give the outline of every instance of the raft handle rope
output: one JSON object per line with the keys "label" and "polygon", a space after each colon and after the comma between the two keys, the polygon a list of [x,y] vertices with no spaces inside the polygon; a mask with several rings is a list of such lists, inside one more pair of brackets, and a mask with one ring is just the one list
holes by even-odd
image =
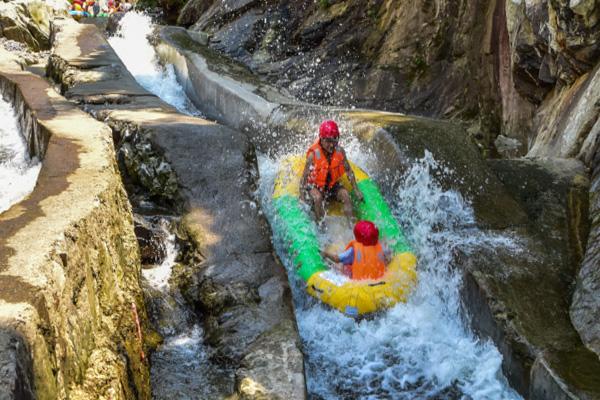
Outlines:
{"label": "raft handle rope", "polygon": [[385,281],[381,281],[379,282],[368,284],[368,286],[373,287],[383,285],[387,284],[386,283]]}
{"label": "raft handle rope", "polygon": [[320,294],[324,293],[324,290],[318,288],[314,285],[311,285],[313,290],[316,292],[320,293]]}

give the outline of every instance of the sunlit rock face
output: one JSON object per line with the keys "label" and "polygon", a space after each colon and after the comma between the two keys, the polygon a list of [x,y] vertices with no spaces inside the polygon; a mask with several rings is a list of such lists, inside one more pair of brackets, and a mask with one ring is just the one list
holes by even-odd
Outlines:
{"label": "sunlit rock face", "polygon": [[598,266],[600,262],[600,152],[597,152],[592,173],[592,184],[590,192],[590,216],[591,227],[587,245],[587,251],[580,270],[570,312],[572,321],[586,346],[600,356],[600,270]]}
{"label": "sunlit rock face", "polygon": [[16,1],[0,2],[0,36],[8,39],[27,44],[30,49],[36,51],[50,48],[49,33],[49,26],[51,18],[56,14],[65,13],[65,6],[59,1],[47,1],[17,0]]}
{"label": "sunlit rock face", "polygon": [[[189,0],[179,15],[179,23],[193,30],[211,32],[211,46],[243,62],[301,99],[319,103],[364,107],[462,119],[472,122],[470,132],[485,153],[495,155],[493,141],[498,134],[518,139],[518,154],[522,155],[534,148],[533,154],[562,152],[555,146],[561,125],[570,113],[568,105],[579,100],[582,81],[588,81],[599,58],[600,9],[593,0],[567,1],[519,0],[447,2],[424,0],[401,2],[386,0],[366,0],[347,2],[334,0],[261,2],[247,0],[207,1]],[[584,140],[589,131],[588,127],[577,134]]]}

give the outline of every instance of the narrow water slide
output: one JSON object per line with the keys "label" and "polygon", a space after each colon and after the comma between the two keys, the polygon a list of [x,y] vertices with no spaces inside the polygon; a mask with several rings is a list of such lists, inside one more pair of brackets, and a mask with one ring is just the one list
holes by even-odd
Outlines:
{"label": "narrow water slide", "polygon": [[[459,246],[466,251],[472,243],[504,246],[512,243],[510,238],[490,236],[478,231],[474,224],[473,212],[458,192],[443,190],[432,174],[439,166],[431,155],[417,161],[402,178],[404,184],[387,192],[395,217],[406,227],[410,242],[416,247],[420,261],[418,286],[408,302],[397,306],[373,320],[358,322],[316,302],[306,294],[303,281],[296,276],[294,264],[288,257],[271,205],[274,178],[280,161],[291,153],[280,153],[276,155],[258,155],[260,182],[257,194],[273,228],[273,241],[290,277],[299,329],[305,349],[309,397],[317,399],[356,398],[388,398],[403,399],[426,398],[489,398],[516,399],[521,397],[508,386],[501,368],[502,357],[492,343],[480,340],[466,328],[462,318],[459,293],[461,282],[460,274],[452,266],[452,251]],[[380,171],[367,168],[377,164],[356,139],[347,134],[343,141],[352,160],[368,170],[382,182],[399,180],[399,176],[387,176]],[[148,89],[169,102],[169,90],[148,84]],[[137,43],[123,36],[118,45],[124,49]],[[269,130],[263,134],[274,137],[283,137],[286,133]],[[148,19],[132,15],[130,21],[150,23]],[[121,22],[121,32],[127,32],[128,19]],[[138,26],[137,30],[149,33],[153,28]],[[138,80],[136,71],[144,68],[139,65],[130,70]],[[167,64],[166,73],[170,75],[173,67]],[[173,88],[181,85],[174,81]]]}
{"label": "narrow water slide", "polygon": [[[589,184],[584,168],[575,160],[484,160],[464,130],[451,122],[372,110],[335,109],[299,102],[254,76],[247,69],[194,40],[183,28],[166,27],[161,30],[160,52],[175,65],[175,73],[190,97],[208,116],[245,132],[258,148],[262,206],[270,220],[274,242],[292,283],[298,323],[306,350],[308,394],[317,398],[355,397],[376,398],[450,397],[497,398],[593,398],[600,397],[600,382],[592,376],[600,373],[600,361],[583,345],[572,325],[564,298],[575,279],[570,243],[577,243],[586,225],[585,219],[572,221],[572,215],[586,215]],[[341,124],[343,133],[342,144],[350,150],[349,157],[376,179],[417,253],[419,283],[412,298],[375,321],[347,322],[350,334],[343,346],[340,342],[342,321],[328,326],[328,312],[305,295],[297,276],[271,208],[272,178],[280,162],[291,154],[303,154],[315,137],[319,122],[334,117]],[[419,308],[410,315],[414,305],[433,305],[433,313],[419,320]],[[533,208],[531,202],[532,190],[544,193]],[[569,366],[575,363],[586,366],[584,371],[573,373]],[[385,349],[388,337],[395,338],[393,352]],[[464,343],[472,343],[466,353],[471,361],[461,358]],[[384,342],[377,342],[368,333],[384,335]],[[415,336],[412,344],[406,326],[414,328]],[[436,348],[438,339],[448,352]],[[395,344],[408,340],[408,348]],[[396,313],[405,313],[402,320],[395,317]],[[568,192],[578,200],[563,196]]]}
{"label": "narrow water slide", "polygon": [[109,39],[109,43],[140,85],[166,102],[184,114],[200,116],[199,112],[186,95],[182,86],[178,83],[173,66],[169,64],[161,65],[154,48],[148,40],[153,33],[154,27],[149,16],[138,12],[129,12],[121,18],[117,32]]}
{"label": "narrow water slide", "polygon": [[[261,179],[260,193],[263,205],[273,226],[276,248],[288,271],[292,284],[299,328],[305,348],[309,392],[315,398],[331,399],[344,398],[385,398],[404,399],[427,398],[481,398],[514,399],[520,398],[507,384],[501,369],[502,357],[492,343],[478,340],[465,326],[461,314],[459,290],[461,283],[460,273],[452,266],[452,251],[457,248],[467,250],[472,245],[485,243],[491,246],[503,246],[512,241],[508,238],[487,235],[475,229],[472,209],[457,192],[443,190],[432,174],[439,166],[430,154],[412,165],[403,178],[404,183],[388,194],[388,201],[392,206],[395,217],[402,223],[419,259],[417,287],[406,304],[399,304],[376,318],[359,322],[319,303],[307,295],[304,281],[296,275],[293,260],[289,258],[285,243],[281,239],[271,200],[274,180],[280,158],[259,157]],[[343,141],[350,159],[363,166],[373,165],[375,155],[366,153],[355,140],[347,139]],[[382,183],[386,177],[373,171]]]}
{"label": "narrow water slide", "polygon": [[[444,122],[370,110],[341,110],[303,104],[262,83],[242,68],[233,67],[187,36],[183,28],[167,28],[160,33],[161,63],[146,38],[155,29],[146,16],[130,13],[122,20],[120,32],[110,41],[137,82],[164,101],[159,101],[137,89],[127,93],[113,84],[107,89],[127,98],[122,104],[89,104],[90,110],[111,124],[125,143],[133,137],[145,137],[138,149],[151,147],[163,158],[155,172],[171,168],[178,180],[185,211],[181,220],[195,240],[204,258],[194,287],[200,294],[197,304],[216,355],[212,360],[232,366],[235,377],[227,382],[240,394],[285,393],[304,398],[304,378],[310,399],[364,398],[427,399],[514,399],[575,392],[582,398],[600,392],[590,376],[574,379],[560,367],[570,349],[596,372],[597,366],[573,336],[567,313],[555,313],[561,299],[550,296],[546,302],[529,301],[549,290],[564,290],[560,258],[548,253],[549,244],[527,229],[527,213],[498,177],[504,165],[488,166],[460,129]],[[275,176],[281,160],[304,152],[314,138],[319,121],[333,117],[339,120],[343,133],[342,142],[350,159],[374,178],[418,257],[418,282],[407,302],[399,304],[375,318],[357,321],[328,308],[308,296],[289,253],[271,201]],[[65,38],[59,35],[57,55],[67,61],[53,66],[76,79],[65,95],[77,98],[92,87],[77,73],[86,68],[70,57]],[[282,269],[271,257],[271,242],[287,272],[299,335],[302,343],[305,371],[294,358],[299,354]],[[202,352],[176,352],[162,365],[195,365]],[[87,28],[62,26],[95,49],[104,46],[98,36],[82,36]],[[182,346],[181,335],[164,331],[166,341],[156,357],[168,356],[168,346]],[[509,286],[524,284],[531,278],[537,283],[522,292],[523,302],[513,296]],[[200,330],[192,323],[183,340],[200,344]],[[173,389],[184,374],[176,368],[171,380]],[[193,385],[182,381],[183,392],[194,398]],[[193,117],[200,113],[216,119],[221,125]],[[538,280],[540,268],[548,266],[543,283]],[[551,332],[549,314],[554,325],[565,327]],[[127,61],[136,49],[144,54]],[[271,230],[263,225],[262,215],[266,216]],[[163,263],[156,271],[172,268]],[[563,347],[554,346],[558,336]],[[168,302],[177,303],[177,293]],[[184,313],[178,307],[172,313]]]}

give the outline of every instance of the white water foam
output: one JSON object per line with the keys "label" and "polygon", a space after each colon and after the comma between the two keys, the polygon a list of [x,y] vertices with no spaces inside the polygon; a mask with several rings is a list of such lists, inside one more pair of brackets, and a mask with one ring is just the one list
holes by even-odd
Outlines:
{"label": "white water foam", "polygon": [[177,80],[172,64],[160,66],[154,47],[149,43],[148,38],[153,32],[154,28],[151,19],[148,15],[136,11],[132,11],[125,14],[119,23],[119,28],[117,34],[109,39],[110,44],[139,84],[184,114],[197,116],[201,113],[196,109],[186,95],[184,90]]}
{"label": "white water foam", "polygon": [[142,272],[143,277],[147,280],[152,287],[164,291],[168,289],[168,283],[178,252],[174,233],[170,232],[168,226],[168,221],[162,219],[161,224],[161,229],[163,230],[166,240],[164,244],[166,252],[165,258],[161,264],[152,268],[143,269]]}
{"label": "white water foam", "polygon": [[32,192],[35,186],[39,172],[41,168],[41,162],[35,157],[30,157],[27,144],[24,138],[19,131],[17,120],[13,107],[7,102],[0,97],[0,209],[0,213],[3,212]]}
{"label": "white water foam", "polygon": [[[465,327],[461,313],[459,292],[461,281],[459,273],[451,266],[454,248],[467,252],[471,246],[483,244],[501,246],[513,243],[510,239],[486,235],[475,228],[473,213],[468,203],[456,192],[442,190],[431,172],[440,168],[429,153],[423,158],[415,163],[403,179],[403,184],[389,202],[419,258],[417,287],[406,304],[399,304],[382,315],[370,320],[356,321],[324,306],[306,294],[303,281],[295,274],[291,261],[278,237],[277,225],[269,202],[279,159],[259,156],[260,184],[259,193],[266,213],[273,227],[275,246],[287,269],[291,282],[300,334],[305,348],[309,397],[316,399],[358,398],[363,399],[519,399],[519,395],[509,387],[501,370],[502,357],[491,342],[481,341]],[[353,142],[345,145],[348,157],[362,167],[371,164],[370,158]]]}
{"label": "white water foam", "polygon": [[211,349],[204,345],[203,332],[195,315],[189,308],[178,289],[170,286],[169,282],[179,253],[175,235],[171,230],[171,222],[167,219],[160,219],[160,226],[166,239],[164,244],[166,251],[165,259],[161,264],[141,270],[143,277],[155,291],[151,296],[151,317],[155,322],[155,327],[163,337],[164,341],[151,356],[151,376],[153,399],[157,400],[213,398],[224,398],[229,384],[219,384],[231,380],[228,376],[228,372],[213,365],[210,359]]}

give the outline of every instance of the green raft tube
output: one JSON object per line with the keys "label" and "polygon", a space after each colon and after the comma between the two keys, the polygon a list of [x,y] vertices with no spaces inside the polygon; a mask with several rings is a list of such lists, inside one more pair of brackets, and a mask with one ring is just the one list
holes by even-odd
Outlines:
{"label": "green raft tube", "polygon": [[[392,254],[392,261],[387,265],[385,274],[380,280],[355,280],[334,278],[320,252],[321,247],[316,234],[316,225],[300,203],[299,192],[299,185],[305,162],[305,156],[290,156],[281,163],[275,182],[272,198],[277,224],[281,231],[288,253],[292,259],[298,274],[306,283],[306,290],[312,296],[347,315],[357,317],[376,312],[390,307],[400,302],[405,302],[416,282],[416,258],[407,242],[401,229],[376,185],[365,172],[351,162],[358,186],[364,197],[363,202],[358,202],[352,192],[352,188],[346,176],[340,181],[349,191],[353,199],[356,218],[373,221],[380,231],[380,240],[386,243]],[[333,201],[328,210],[328,214],[336,212],[341,207]],[[326,247],[330,243],[322,243]]]}

